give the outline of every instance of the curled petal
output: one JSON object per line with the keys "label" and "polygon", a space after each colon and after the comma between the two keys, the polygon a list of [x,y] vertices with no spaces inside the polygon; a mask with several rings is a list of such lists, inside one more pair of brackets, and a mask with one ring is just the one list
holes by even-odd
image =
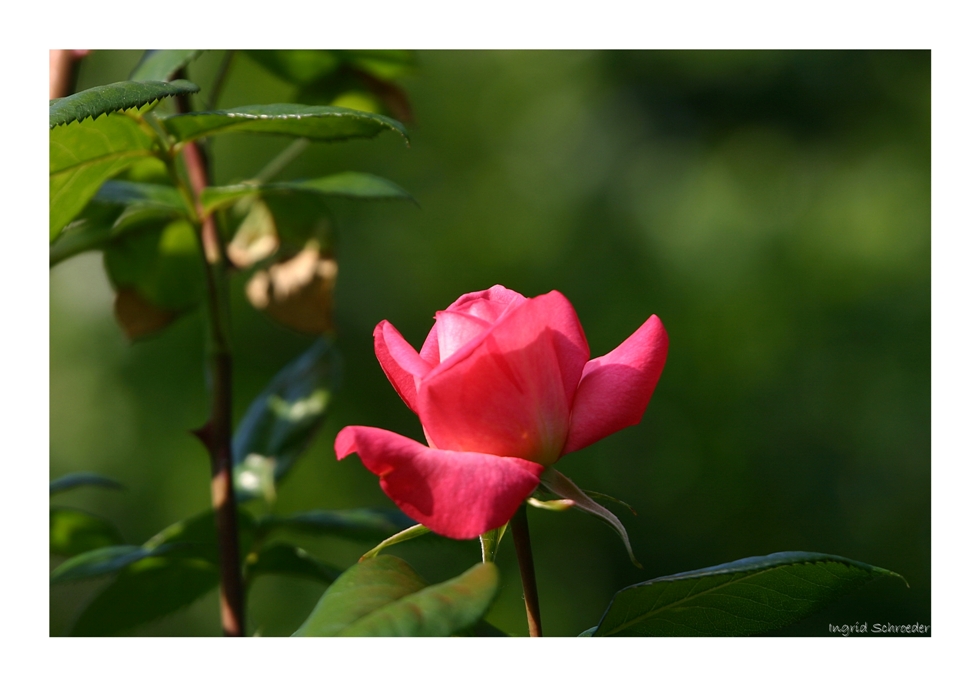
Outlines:
{"label": "curled petal", "polygon": [[538,485],[543,466],[522,459],[469,452],[455,452],[429,448],[406,437],[382,429],[359,426],[347,426],[339,433],[335,442],[335,449],[339,460],[356,451],[366,468],[380,477],[381,488],[406,514],[440,535],[458,539],[473,538],[508,522],[522,502]]}
{"label": "curled petal", "polygon": [[432,371],[419,385],[418,405],[420,418],[433,445],[443,449],[513,456],[549,464],[557,459],[566,440],[571,403],[589,353],[581,326],[571,304],[559,292],[553,292],[522,302]]}
{"label": "curled petal", "polygon": [[445,310],[452,312],[461,312],[481,319],[489,323],[496,321],[507,311],[527,300],[525,296],[499,285],[496,285],[487,290],[464,294]]}
{"label": "curled petal", "polygon": [[668,349],[668,337],[660,319],[654,314],[640,328],[615,349],[606,355],[589,361],[585,366],[572,408],[569,433],[562,454],[566,454],[583,448],[615,432],[640,421],[656,386],[665,363]]}
{"label": "curled petal", "polygon": [[431,370],[432,366],[420,357],[413,347],[407,343],[395,327],[385,320],[376,325],[374,333],[375,352],[383,370],[392,385],[409,408],[418,414],[417,401],[417,386],[420,379]]}

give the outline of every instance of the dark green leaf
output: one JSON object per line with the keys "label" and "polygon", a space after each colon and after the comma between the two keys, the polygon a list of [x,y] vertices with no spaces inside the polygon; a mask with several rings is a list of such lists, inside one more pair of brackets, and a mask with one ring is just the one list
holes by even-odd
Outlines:
{"label": "dark green leaf", "polygon": [[110,584],[97,595],[81,614],[72,629],[71,634],[77,636],[112,636],[131,629],[142,624],[162,617],[188,605],[218,586],[219,578],[218,569],[213,565],[200,559],[155,557],[141,560],[123,570]]}
{"label": "dark green leaf", "polygon": [[487,611],[496,594],[498,583],[498,572],[493,564],[478,564],[460,576],[429,588],[406,562],[390,556],[380,556],[358,564],[346,571],[325,593],[311,615],[294,635],[301,636],[450,636],[475,625]]}
{"label": "dark green leaf", "polygon": [[[235,467],[235,484],[238,492],[244,499],[262,495],[262,460],[271,461],[276,481],[281,480],[314,439],[324,420],[331,397],[339,381],[340,367],[338,354],[330,342],[320,337],[307,351],[280,370],[259,396],[254,399],[237,428],[233,440],[232,448]],[[254,455],[261,459],[252,458],[250,466],[247,458]]]}
{"label": "dark green leaf", "polygon": [[139,107],[165,97],[198,92],[199,86],[184,80],[171,82],[155,81],[124,81],[91,88],[69,96],[51,101],[49,108],[49,128],[76,122],[81,122],[87,118],[95,119],[105,114]]}
{"label": "dark green leaf", "polygon": [[180,69],[186,66],[204,51],[198,50],[146,50],[139,64],[130,75],[130,81],[167,81]]}
{"label": "dark green leaf", "polygon": [[582,632],[578,637],[593,637],[598,627],[594,626]]}
{"label": "dark green leaf", "polygon": [[[217,534],[213,510],[207,510],[195,516],[170,525],[147,541],[143,547],[149,550],[166,549],[170,551],[168,557],[181,557],[202,559],[214,565],[218,565]],[[255,521],[247,511],[238,509],[239,548],[243,553],[251,548],[255,528]]]}
{"label": "dark green leaf", "polygon": [[111,114],[106,117],[82,123],[56,127],[50,131],[49,170],[50,237],[53,241],[60,230],[76,216],[96,193],[103,182],[122,171],[128,166],[153,154],[154,137],[134,119],[124,114]]}
{"label": "dark green leaf", "polygon": [[309,511],[283,516],[270,516],[260,520],[258,525],[263,532],[270,532],[274,530],[284,530],[299,533],[318,535],[335,535],[350,539],[372,541],[385,538],[416,523],[398,510],[379,510],[366,508],[362,509],[327,511]]}
{"label": "dark green leaf", "polygon": [[[105,268],[116,291],[127,288],[134,289],[154,305],[167,311],[180,312],[195,306],[204,294],[204,270],[194,229],[186,220],[168,221],[153,217],[150,209],[151,219],[160,229],[154,230],[126,231],[104,246]],[[148,218],[142,214],[137,218],[144,223]]]}
{"label": "dark green leaf", "polygon": [[241,133],[245,132],[288,135],[323,141],[337,141],[355,138],[371,138],[386,130],[396,131],[408,142],[408,136],[402,124],[388,117],[344,108],[327,106],[308,106],[293,104],[271,104],[267,105],[252,105],[228,110],[182,114],[169,117],[163,120],[168,130],[180,141],[187,141],[206,136],[224,133]]}
{"label": "dark green leaf", "polygon": [[290,544],[278,542],[267,545],[249,557],[246,564],[246,578],[251,579],[264,574],[297,576],[328,584],[336,580],[341,574],[342,570],[319,561],[303,549]]}
{"label": "dark green leaf", "polygon": [[430,529],[421,524],[417,524],[386,539],[360,557],[359,562],[375,557],[385,548],[395,544],[410,540],[425,534],[430,533]]}
{"label": "dark green leaf", "polygon": [[311,82],[321,78],[335,71],[343,61],[331,51],[325,50],[246,50],[246,54],[252,59],[280,78],[292,84],[302,84]]}
{"label": "dark green leaf", "polygon": [[790,625],[874,579],[886,576],[903,578],[893,572],[833,555],[804,552],[783,552],[761,557],[753,557],[699,570],[658,578],[622,589],[614,597],[595,631],[594,636],[729,636],[758,634]]}
{"label": "dark green leaf", "polygon": [[51,583],[55,584],[92,578],[117,572],[127,566],[144,558],[163,555],[171,550],[171,546],[163,546],[153,549],[149,549],[140,546],[124,545],[118,545],[91,550],[75,556],[65,561],[51,573]]}
{"label": "dark green leaf", "polygon": [[118,490],[123,488],[122,484],[110,478],[91,472],[75,472],[63,476],[50,482],[50,495],[53,495],[83,486],[91,486]]}
{"label": "dark green leaf", "polygon": [[331,197],[341,197],[366,200],[407,200],[415,202],[414,198],[400,186],[386,179],[366,173],[354,172],[346,172],[316,179],[262,184],[241,184],[230,186],[205,188],[200,199],[205,212],[209,213],[215,210],[232,204],[243,197],[276,193],[311,193]]}
{"label": "dark green leaf", "polygon": [[132,205],[151,206],[171,210],[177,213],[185,213],[187,208],[179,192],[173,186],[117,180],[105,181],[92,201],[99,203],[114,205]]}
{"label": "dark green leaf", "polygon": [[50,536],[49,540],[50,554],[71,557],[94,549],[125,544],[124,540],[114,525],[102,518],[79,510],[67,508],[51,508],[50,513],[49,528]]}
{"label": "dark green leaf", "polygon": [[483,637],[510,637],[510,635],[496,627],[483,620],[481,620],[472,626],[455,632],[452,636]]}
{"label": "dark green leaf", "polygon": [[[572,501],[574,507],[600,519],[612,527],[620,536],[625,546],[631,561],[638,569],[643,567],[634,556],[626,529],[614,514],[594,501],[565,476],[549,466],[541,475],[541,487],[563,499]],[[561,510],[561,505],[556,506]]]}
{"label": "dark green leaf", "polygon": [[50,246],[49,253],[49,266],[52,267],[69,258],[87,251],[98,250],[111,239],[113,226],[126,209],[123,207],[90,202],[76,218],[64,228]]}

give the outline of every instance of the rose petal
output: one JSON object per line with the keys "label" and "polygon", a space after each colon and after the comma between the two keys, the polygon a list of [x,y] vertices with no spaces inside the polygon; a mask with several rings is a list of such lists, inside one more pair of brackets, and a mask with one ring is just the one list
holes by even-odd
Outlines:
{"label": "rose petal", "polygon": [[507,311],[527,300],[525,296],[499,285],[496,285],[486,290],[464,294],[448,307],[445,311],[462,312],[479,318],[491,324],[498,319]]}
{"label": "rose petal", "polygon": [[474,338],[483,333],[492,324],[482,319],[462,312],[441,311],[436,313],[436,325],[440,362],[444,361]]}
{"label": "rose petal", "polygon": [[347,426],[339,433],[335,442],[335,449],[339,460],[355,451],[369,470],[380,477],[381,488],[406,514],[438,534],[457,539],[472,538],[508,522],[522,502],[538,485],[543,466],[521,459],[469,452],[455,452],[429,448],[406,437],[382,429],[359,426]]}
{"label": "rose petal", "polygon": [[640,328],[615,349],[606,355],[589,361],[585,366],[572,408],[569,434],[562,455],[583,448],[615,432],[640,421],[659,379],[666,360],[668,345],[667,334],[659,318],[653,315]]}
{"label": "rose petal", "polygon": [[523,301],[424,378],[418,388],[419,415],[431,441],[441,449],[513,456],[549,464],[558,458],[567,435],[571,403],[589,353],[585,337],[573,308],[563,295],[554,291],[545,295]]}
{"label": "rose petal", "polygon": [[422,359],[412,346],[407,343],[395,327],[386,321],[381,321],[374,330],[375,353],[385,374],[399,395],[412,411],[418,413],[417,404],[417,382],[431,370],[432,366]]}

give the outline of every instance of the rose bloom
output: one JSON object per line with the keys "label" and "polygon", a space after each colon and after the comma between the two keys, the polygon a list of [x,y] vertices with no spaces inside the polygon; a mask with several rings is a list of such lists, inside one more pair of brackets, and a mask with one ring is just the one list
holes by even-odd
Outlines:
{"label": "rose bloom", "polygon": [[387,320],[378,324],[374,331],[375,351],[385,374],[407,406],[419,416],[428,446],[381,428],[349,426],[341,430],[334,443],[338,460],[356,452],[366,467],[380,478],[381,489],[408,515],[438,534],[457,539],[472,538],[505,524],[539,484],[541,473],[560,458],[641,420],[665,364],[669,340],[660,319],[654,315],[612,352],[592,360],[582,327],[570,302],[557,290],[531,299],[498,285],[487,290],[465,294],[435,316],[435,323],[418,353]]}

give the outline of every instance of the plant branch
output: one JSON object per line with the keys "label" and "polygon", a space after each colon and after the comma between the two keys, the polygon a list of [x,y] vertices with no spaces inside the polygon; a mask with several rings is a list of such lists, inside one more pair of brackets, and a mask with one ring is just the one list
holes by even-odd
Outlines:
{"label": "plant branch", "polygon": [[[208,327],[208,366],[210,374],[211,410],[208,422],[197,434],[209,449],[212,471],[211,492],[218,539],[220,571],[220,597],[222,626],[225,636],[243,636],[245,627],[244,594],[238,536],[237,507],[233,484],[231,443],[232,433],[232,362],[228,322],[229,316],[225,253],[213,215],[205,215],[199,201],[200,192],[209,184],[209,172],[206,158],[197,143],[192,142],[183,147],[182,151],[192,195],[206,274]],[[187,97],[178,97],[177,106],[180,112],[190,111]]]}
{"label": "plant branch", "polygon": [[300,138],[295,140],[272,159],[255,175],[254,181],[261,183],[265,183],[269,181],[277,175],[289,164],[299,156],[309,146],[310,142],[307,138]]}
{"label": "plant branch", "polygon": [[510,522],[520,571],[529,628],[529,637],[542,637],[541,619],[529,532],[526,503],[522,503]]}
{"label": "plant branch", "polygon": [[231,63],[236,51],[234,50],[227,50],[221,62],[209,92],[209,96],[206,104],[207,110],[213,110],[216,108],[220,94],[228,74]]}

